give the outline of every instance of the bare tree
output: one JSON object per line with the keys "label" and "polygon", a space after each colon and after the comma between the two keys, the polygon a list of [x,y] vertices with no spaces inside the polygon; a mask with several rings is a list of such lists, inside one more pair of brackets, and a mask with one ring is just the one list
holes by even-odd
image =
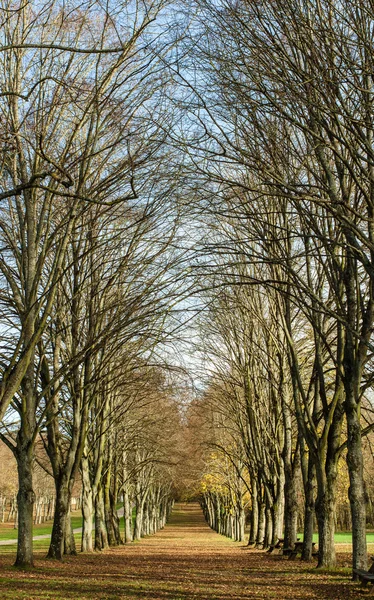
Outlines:
{"label": "bare tree", "polygon": [[[152,31],[145,38],[145,32],[157,16],[163,5],[140,6],[130,20],[125,6],[114,13],[98,5],[82,10],[81,5],[72,6],[69,11],[55,2],[34,6],[25,2],[16,10],[9,10],[8,2],[2,5],[2,48],[0,58],[2,89],[0,104],[2,119],[1,135],[4,147],[1,163],[1,224],[2,250],[0,267],[2,276],[2,375],[0,395],[0,416],[3,417],[10,403],[19,411],[21,420],[16,445],[11,442],[19,464],[19,540],[16,564],[22,566],[32,565],[32,514],[34,497],[31,466],[38,425],[36,413],[38,404],[37,375],[40,368],[37,347],[46,329],[56,297],[57,288],[69,260],[68,247],[78,222],[93,203],[112,205],[130,203],[142,194],[143,178],[135,179],[147,161],[148,168],[159,145],[154,128],[146,117],[152,94],[158,89],[161,80],[156,71]],[[148,133],[145,147],[145,128]]]}

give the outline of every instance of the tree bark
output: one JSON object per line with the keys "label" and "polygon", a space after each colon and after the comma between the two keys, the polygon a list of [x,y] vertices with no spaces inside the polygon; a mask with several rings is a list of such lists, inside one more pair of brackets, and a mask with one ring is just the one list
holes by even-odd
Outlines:
{"label": "tree bark", "polygon": [[249,546],[255,546],[258,533],[259,522],[258,503],[258,487],[256,479],[251,475],[251,506],[250,527],[250,531],[248,543]]}
{"label": "tree bark", "polygon": [[[33,450],[32,445],[20,443],[16,455],[17,461],[19,490],[17,495],[18,511],[18,539],[17,552],[15,566],[23,568],[34,567],[33,554],[33,513],[35,498],[35,494],[33,488],[33,474],[32,470],[33,464]],[[22,438],[22,424],[19,434],[19,438]]]}
{"label": "tree bark", "polygon": [[81,552],[93,552],[93,515],[94,503],[93,492],[90,479],[89,468],[89,462],[87,456],[83,454],[81,462],[82,486],[82,515],[83,519],[82,526],[82,537]]}
{"label": "tree bark", "polygon": [[[357,345],[349,328],[347,328],[344,352],[344,368],[345,412],[347,423],[347,462],[350,482],[349,497],[352,523],[353,569],[367,570],[366,514],[366,497],[363,470],[362,437],[360,417],[360,389],[363,367],[367,354],[367,345],[364,341],[370,338],[373,319],[373,292],[371,287],[367,307],[363,316],[362,337],[359,344]],[[357,294],[356,289],[357,265],[352,253],[348,249],[345,277],[347,300],[347,315],[349,324],[354,319],[357,312]],[[357,579],[355,572],[352,578]]]}
{"label": "tree bark", "polygon": [[258,520],[259,524],[258,529],[256,540],[256,547],[263,548],[264,544],[265,535],[266,519],[266,505],[263,499],[259,497],[258,505],[259,503],[258,513],[259,515]]}
{"label": "tree bark", "polygon": [[[76,554],[75,545],[71,539],[70,506],[70,498],[71,496],[68,482],[66,482],[65,477],[61,477],[60,479],[55,481],[56,493],[56,497],[55,512],[52,530],[50,546],[47,556],[49,558],[61,560],[66,549],[67,554]],[[67,534],[67,540],[65,537]]]}
{"label": "tree bark", "polygon": [[316,513],[318,525],[318,533],[319,537],[318,546],[319,549],[318,568],[333,568],[336,564],[336,560],[334,536],[335,530],[335,515],[336,493],[336,470],[335,465],[330,467],[324,483],[319,482],[318,489],[318,493],[316,501]]}
{"label": "tree bark", "polygon": [[[349,498],[351,511],[352,525],[353,569],[367,570],[367,565],[366,519],[366,497],[363,474],[363,462],[361,432],[361,426],[358,413],[357,408],[353,403],[349,403],[347,398],[346,405],[346,411],[348,435],[348,445],[347,460],[350,484],[349,491]],[[358,578],[354,573],[354,578]]]}
{"label": "tree bark", "polygon": [[[18,514],[18,540],[16,561],[14,566],[25,568],[33,566],[33,514],[35,499],[35,494],[33,488],[33,474],[34,440],[37,426],[36,421],[36,399],[34,390],[35,386],[35,378],[34,369],[35,355],[26,372],[22,384],[22,409],[20,412],[21,419],[20,428],[17,436],[15,454],[17,462],[19,489],[17,496]],[[28,332],[28,336],[31,337],[33,330],[33,318],[26,328]]]}
{"label": "tree bark", "polygon": [[308,561],[312,559],[314,521],[315,507],[315,468],[310,456],[309,455],[308,464],[307,478],[304,485],[305,500],[304,511],[303,547],[301,560]]}
{"label": "tree bark", "polygon": [[105,514],[103,496],[101,485],[100,484],[96,494],[95,503],[95,550],[100,551],[108,548],[109,546],[108,537],[106,527],[105,518]]}
{"label": "tree bark", "polygon": [[123,493],[124,517],[124,539],[125,543],[129,543],[133,541],[133,535],[132,528],[133,530],[132,517],[132,509],[130,500],[130,496],[126,486],[125,487]]}

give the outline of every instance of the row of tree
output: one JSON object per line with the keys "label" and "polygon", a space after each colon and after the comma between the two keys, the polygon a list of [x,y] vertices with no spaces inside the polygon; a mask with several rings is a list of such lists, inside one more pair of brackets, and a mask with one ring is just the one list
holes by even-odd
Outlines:
{"label": "row of tree", "polygon": [[[159,72],[167,49],[162,2],[115,6],[94,2],[83,8],[80,2],[21,2],[16,6],[6,0],[0,5],[0,115],[1,158],[0,165],[0,311],[1,367],[0,400],[1,438],[15,454],[18,471],[18,544],[16,565],[25,567],[33,564],[32,535],[35,495],[32,477],[36,443],[42,442],[55,487],[55,512],[49,556],[60,558],[64,552],[75,552],[69,516],[71,494],[77,473],[81,472],[83,491],[83,550],[92,549],[92,517],[95,510],[95,548],[120,541],[115,506],[119,493],[133,485],[137,511],[135,538],[163,523],[169,506],[170,478],[161,463],[166,460],[158,440],[161,425],[152,424],[153,404],[169,406],[170,395],[162,375],[165,360],[156,351],[176,325],[171,316],[179,279],[175,268],[181,256],[175,245],[179,207],[172,203],[174,183],[163,168],[168,152],[162,143],[165,136],[163,117],[158,107],[164,82]],[[147,428],[153,432],[146,438],[142,432]],[[132,503],[125,514],[131,520]]]}
{"label": "row of tree", "polygon": [[[138,473],[132,484],[140,516],[135,535],[163,521],[165,491],[159,469],[158,443],[140,443],[137,432],[154,428],[146,407],[149,398],[171,398],[160,371],[166,357],[160,345],[180,330],[182,312],[188,313],[192,305],[179,304],[178,318],[173,308],[197,278],[206,311],[199,323],[204,371],[211,373],[206,394],[213,409],[213,443],[225,455],[233,474],[230,501],[240,524],[220,523],[224,530],[242,536],[242,517],[238,498],[243,484],[251,495],[253,540],[261,524],[269,540],[279,533],[284,513],[286,545],[296,540],[296,491],[301,472],[305,496],[304,557],[310,557],[314,508],[319,529],[319,566],[334,565],[334,527],[339,461],[346,456],[353,535],[353,567],[366,568],[366,506],[362,438],[372,430],[372,335],[374,323],[373,216],[374,207],[372,6],[369,0],[272,0],[196,1],[192,10],[169,10],[167,19],[163,2],[83,7],[54,1],[46,3],[1,3],[0,99],[2,148],[0,178],[0,290],[1,354],[0,415],[4,426],[2,437],[17,458],[19,477],[19,565],[32,564],[33,463],[36,442],[42,439],[56,486],[56,509],[50,554],[57,557],[70,550],[69,499],[76,473],[82,469],[85,543],[89,547],[92,507],[96,510],[97,547],[106,543],[100,522],[115,530],[114,492],[122,472],[126,522],[130,523],[131,504],[127,473]],[[187,261],[190,244],[188,233],[200,251]],[[190,216],[180,229],[181,210]],[[154,513],[153,502],[159,502],[160,516]]]}
{"label": "row of tree", "polygon": [[243,463],[255,520],[257,505],[267,516],[267,541],[279,534],[281,495],[284,489],[285,539],[288,547],[296,540],[296,491],[301,471],[305,497],[304,558],[311,557],[313,512],[317,515],[319,538],[319,567],[335,564],[334,537],[337,476],[341,457],[347,458],[353,542],[353,567],[367,568],[366,528],[366,497],[363,462],[362,437],[372,430],[374,290],[373,197],[373,67],[372,6],[368,0],[334,2],[330,0],[214,2],[202,0],[197,5],[195,25],[190,31],[191,60],[179,76],[184,86],[178,101],[189,119],[189,127],[179,139],[186,151],[186,163],[195,174],[196,217],[207,226],[196,268],[205,273],[205,296],[209,309],[202,327],[207,369],[213,372],[208,394],[214,399],[217,426],[226,432],[214,442],[224,448],[240,478]]}

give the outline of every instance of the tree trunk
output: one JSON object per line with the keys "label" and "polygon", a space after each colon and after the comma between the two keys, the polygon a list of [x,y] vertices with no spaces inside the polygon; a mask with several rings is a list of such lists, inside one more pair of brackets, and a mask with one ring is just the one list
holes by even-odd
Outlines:
{"label": "tree trunk", "polygon": [[32,443],[26,444],[21,442],[23,432],[22,423],[21,428],[17,441],[17,450],[16,455],[17,461],[19,490],[17,495],[18,511],[18,539],[17,552],[15,566],[25,568],[34,567],[33,556],[33,513],[35,498],[35,494],[33,490],[33,475],[32,471],[33,463]]}
{"label": "tree trunk", "polygon": [[335,525],[335,508],[336,498],[335,489],[336,477],[330,477],[327,481],[323,489],[319,489],[316,502],[316,513],[317,517],[319,538],[318,545],[319,551],[318,568],[333,568],[336,564],[335,545],[334,541]]}
{"label": "tree trunk", "polygon": [[129,543],[133,541],[133,536],[132,531],[133,527],[132,520],[132,509],[131,505],[130,498],[128,491],[125,486],[123,494],[124,518],[124,539],[125,543]]}
{"label": "tree trunk", "polygon": [[[372,335],[373,315],[373,299],[374,293],[372,280],[370,287],[370,293],[366,303],[359,307],[357,287],[360,288],[357,264],[357,260],[352,249],[348,243],[344,278],[346,291],[347,313],[347,323],[354,323],[359,313],[362,318],[360,341],[358,345],[349,326],[346,330],[346,335],[344,351],[344,381],[345,401],[344,405],[347,423],[347,462],[350,482],[349,495],[352,525],[353,569],[367,569],[366,516],[366,498],[363,475],[363,463],[360,416],[360,401],[362,373],[368,352],[368,342]],[[357,574],[352,577],[357,580]],[[373,171],[371,166],[371,175]]]}
{"label": "tree trunk", "polygon": [[[346,404],[346,411],[348,434],[348,444],[347,461],[350,481],[349,494],[352,524],[353,569],[367,570],[367,553],[366,530],[366,498],[363,475],[363,463],[361,433],[361,427],[357,407],[347,401]],[[357,579],[357,575],[353,576]]]}
{"label": "tree trunk", "polygon": [[309,455],[308,464],[307,478],[304,485],[305,500],[304,511],[303,546],[301,560],[308,561],[312,559],[314,519],[315,509],[315,502],[314,498],[315,494],[315,468],[311,458]]}
{"label": "tree trunk", "polygon": [[276,513],[275,518],[275,531],[273,532],[273,536],[277,540],[283,537],[284,525],[285,498],[284,491],[285,478],[284,473],[284,468],[283,461],[281,461],[280,468],[280,473],[278,481],[278,485],[277,500],[275,509]]}
{"label": "tree trunk", "polygon": [[238,541],[243,541],[245,536],[245,514],[244,509],[242,505],[239,506],[239,510],[238,535]]}
{"label": "tree trunk", "polygon": [[[65,480],[55,480],[56,492],[56,497],[55,512],[52,530],[50,546],[47,556],[49,558],[61,560],[65,550],[65,536],[68,530],[68,536],[70,536],[70,527],[68,522],[69,509],[70,497],[68,485]],[[67,545],[69,548],[69,540]]]}
{"label": "tree trunk", "polygon": [[259,522],[258,503],[258,488],[256,479],[253,477],[251,477],[251,501],[252,507],[251,505],[250,527],[250,531],[248,543],[249,546],[255,546],[258,533]]}
{"label": "tree trunk", "polygon": [[114,523],[114,516],[112,512],[111,500],[110,495],[110,484],[111,486],[110,477],[110,467],[106,471],[104,478],[103,493],[104,509],[106,528],[108,537],[108,541],[110,546],[114,546],[118,544],[118,541],[116,535]]}
{"label": "tree trunk", "polygon": [[264,548],[269,548],[272,542],[273,534],[273,517],[271,508],[268,502],[267,501],[266,512],[265,510],[266,522],[265,529]]}
{"label": "tree trunk", "polygon": [[83,519],[82,526],[82,539],[81,552],[93,552],[93,541],[92,537],[93,531],[93,506],[94,502],[93,495],[89,472],[89,465],[87,457],[84,454],[81,461],[82,485],[82,515]]}
{"label": "tree trunk", "polygon": [[[18,542],[15,566],[25,568],[33,566],[33,514],[35,499],[35,494],[33,488],[33,473],[34,443],[35,433],[37,429],[36,416],[35,375],[34,370],[35,354],[34,352],[21,384],[23,398],[22,403],[20,428],[17,435],[15,453],[17,463],[19,488],[17,496],[18,518]],[[35,315],[31,309],[28,321],[25,326],[26,333],[25,337],[26,341],[31,338],[34,330]]]}
{"label": "tree trunk", "polygon": [[284,544],[284,548],[293,548],[297,538],[297,499],[295,479],[294,475],[290,473],[288,477],[286,474],[285,491],[285,509],[284,513],[285,521]]}
{"label": "tree trunk", "polygon": [[266,506],[265,502],[261,499],[259,499],[259,507],[258,511],[259,517],[259,523],[256,541],[256,547],[261,548],[263,548],[264,544],[265,535],[266,517]]}
{"label": "tree trunk", "polygon": [[103,496],[101,485],[100,485],[97,492],[95,500],[95,550],[100,551],[109,547],[108,539],[105,521],[105,516]]}
{"label": "tree trunk", "polygon": [[148,503],[145,503],[143,510],[143,520],[142,524],[141,537],[146,537],[149,533],[149,510]]}
{"label": "tree trunk", "polygon": [[71,520],[70,503],[71,499],[71,495],[69,492],[69,497],[68,510],[65,521],[64,545],[64,555],[77,555],[75,540]]}
{"label": "tree trunk", "polygon": [[216,494],[216,505],[217,517],[216,521],[217,529],[216,529],[219,534],[220,534],[222,530],[221,513],[221,506],[219,494]]}
{"label": "tree trunk", "polygon": [[298,450],[292,458],[292,420],[291,411],[287,401],[284,398],[282,406],[284,429],[284,448],[283,452],[284,472],[285,481],[284,486],[285,505],[284,510],[284,548],[289,548],[293,549],[297,538],[297,508],[296,475],[298,471],[298,459],[299,455]]}
{"label": "tree trunk", "polygon": [[141,538],[143,523],[143,518],[144,502],[142,501],[136,501],[136,514],[135,523],[134,536],[134,540],[140,540]]}

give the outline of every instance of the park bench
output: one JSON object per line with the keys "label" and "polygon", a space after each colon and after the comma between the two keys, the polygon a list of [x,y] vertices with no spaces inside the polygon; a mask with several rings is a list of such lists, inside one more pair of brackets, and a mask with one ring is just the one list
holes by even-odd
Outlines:
{"label": "park bench", "polygon": [[[297,556],[297,555],[302,553],[303,543],[304,542],[298,541],[296,542],[295,543],[294,548],[290,551],[289,556],[289,560],[295,560]],[[312,542],[312,556],[318,556],[318,552],[316,549],[316,542]]]}
{"label": "park bench", "polygon": [[374,592],[374,573],[369,571],[366,571],[358,569],[353,569],[353,571],[358,577],[363,587],[370,583],[372,584],[371,592],[369,593],[373,594]]}
{"label": "park bench", "polygon": [[[282,553],[285,557],[286,556],[290,557],[294,550],[291,548],[285,548],[284,545],[284,540],[282,540]],[[300,542],[300,538],[297,538],[297,540],[295,544],[301,544],[302,547],[302,542]]]}
{"label": "park bench", "polygon": [[273,553],[277,554],[278,553],[282,553],[283,546],[284,540],[283,538],[279,538],[275,545],[270,545],[268,551],[267,549],[267,553]]}

